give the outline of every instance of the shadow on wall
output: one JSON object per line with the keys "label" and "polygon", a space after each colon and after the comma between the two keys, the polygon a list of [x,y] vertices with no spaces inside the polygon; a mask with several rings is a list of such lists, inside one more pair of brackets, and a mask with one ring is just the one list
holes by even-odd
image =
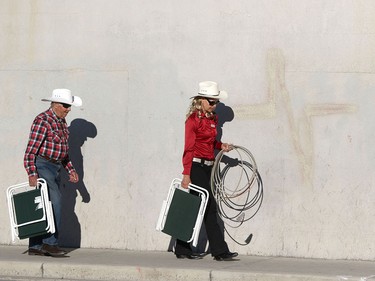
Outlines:
{"label": "shadow on wall", "polygon": [[217,140],[221,141],[221,140],[223,133],[223,127],[226,122],[231,122],[234,118],[234,112],[232,108],[228,106],[227,106],[223,103],[219,102],[215,111],[216,112],[218,116],[217,133]]}
{"label": "shadow on wall", "polygon": [[84,168],[83,157],[81,149],[87,138],[95,138],[97,134],[97,130],[94,124],[83,119],[74,119],[69,127],[69,152],[70,158],[79,176],[79,182],[74,184],[68,181],[68,174],[65,172],[62,173],[61,184],[60,188],[62,196],[62,209],[61,228],[59,234],[60,245],[64,247],[75,248],[80,248],[81,244],[81,229],[79,221],[75,211],[76,199],[79,193],[84,203],[90,203],[90,195],[84,182]]}

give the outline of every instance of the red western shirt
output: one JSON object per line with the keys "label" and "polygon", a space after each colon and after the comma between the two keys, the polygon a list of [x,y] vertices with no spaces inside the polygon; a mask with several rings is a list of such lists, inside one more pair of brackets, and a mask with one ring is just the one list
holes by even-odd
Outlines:
{"label": "red western shirt", "polygon": [[75,171],[68,155],[68,140],[69,134],[66,122],[66,120],[58,117],[51,108],[46,111],[41,113],[35,118],[31,127],[29,138],[24,157],[24,166],[27,172],[28,176],[33,176],[37,175],[37,170],[35,164],[35,160],[38,155],[45,158],[60,161],[64,167],[69,173]]}
{"label": "red western shirt", "polygon": [[190,175],[192,163],[193,158],[202,158],[208,160],[215,160],[214,149],[221,149],[222,143],[216,140],[217,132],[216,127],[218,120],[216,115],[211,116],[213,117],[208,118],[203,114],[197,112],[193,112],[188,118],[185,123],[185,144],[182,161],[183,163],[183,175]]}

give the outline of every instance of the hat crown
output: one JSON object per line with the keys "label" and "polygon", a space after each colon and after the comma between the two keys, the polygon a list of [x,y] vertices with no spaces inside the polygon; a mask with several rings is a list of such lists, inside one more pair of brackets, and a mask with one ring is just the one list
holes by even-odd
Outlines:
{"label": "hat crown", "polygon": [[63,101],[64,100],[67,102],[65,103],[69,103],[69,104],[74,102],[74,98],[73,98],[70,90],[68,89],[54,89],[52,93],[52,98],[54,99],[58,99]]}
{"label": "hat crown", "polygon": [[209,81],[199,82],[199,91],[198,93],[203,95],[212,96],[219,95],[218,86],[216,82]]}
{"label": "hat crown", "polygon": [[219,91],[217,83],[212,81],[204,81],[199,83],[199,87],[198,96],[209,98],[222,99],[226,99],[227,97],[227,92],[225,91]]}
{"label": "hat crown", "polygon": [[51,97],[42,99],[42,101],[47,101],[60,103],[64,103],[76,106],[81,106],[82,104],[82,100],[80,97],[72,95],[70,90],[68,89],[54,89],[52,92],[52,93]]}

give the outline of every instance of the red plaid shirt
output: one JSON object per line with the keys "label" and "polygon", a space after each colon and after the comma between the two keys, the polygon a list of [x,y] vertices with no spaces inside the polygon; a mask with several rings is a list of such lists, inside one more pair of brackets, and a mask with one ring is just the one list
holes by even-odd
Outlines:
{"label": "red plaid shirt", "polygon": [[63,166],[69,173],[75,171],[68,154],[68,142],[69,132],[65,119],[58,118],[51,108],[46,111],[41,113],[34,119],[30,132],[29,139],[24,157],[24,166],[27,172],[28,176],[33,176],[38,175],[35,164],[36,156],[39,156],[61,162]]}
{"label": "red plaid shirt", "polygon": [[183,170],[182,174],[186,175],[190,175],[193,157],[209,160],[215,160],[214,149],[221,149],[222,143],[216,140],[217,132],[216,126],[218,122],[217,116],[215,114],[212,118],[208,118],[203,114],[200,116],[197,112],[193,112],[188,118],[185,123],[185,143],[183,156],[182,160],[183,164]]}

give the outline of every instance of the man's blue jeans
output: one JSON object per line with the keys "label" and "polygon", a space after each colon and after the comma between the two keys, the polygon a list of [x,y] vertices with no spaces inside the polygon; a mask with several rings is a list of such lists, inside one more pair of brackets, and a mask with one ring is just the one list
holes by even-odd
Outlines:
{"label": "man's blue jeans", "polygon": [[60,172],[62,165],[50,162],[40,157],[36,157],[36,163],[37,171],[39,178],[43,178],[46,180],[48,188],[49,198],[52,204],[54,215],[56,231],[54,234],[48,234],[40,236],[34,237],[29,238],[29,248],[41,249],[43,243],[44,244],[58,246],[58,231],[60,227],[61,215],[61,195],[59,187],[60,185]]}

